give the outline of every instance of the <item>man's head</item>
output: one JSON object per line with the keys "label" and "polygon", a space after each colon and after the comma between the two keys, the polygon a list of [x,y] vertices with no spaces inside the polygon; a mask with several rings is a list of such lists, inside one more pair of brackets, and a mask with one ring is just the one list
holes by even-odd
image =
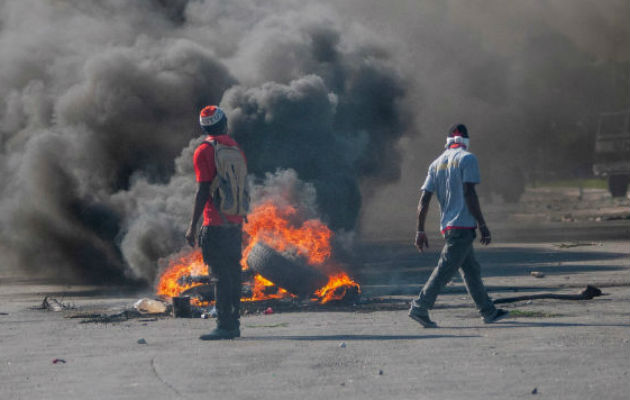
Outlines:
{"label": "man's head", "polygon": [[447,149],[451,148],[455,148],[462,147],[466,149],[470,149],[470,141],[467,129],[465,125],[460,123],[452,125],[449,129],[446,145]]}
{"label": "man's head", "polygon": [[223,110],[217,106],[213,105],[210,105],[203,108],[200,113],[199,119],[200,125],[202,129],[206,134],[213,135],[220,135],[227,134],[227,118]]}
{"label": "man's head", "polygon": [[460,123],[459,123],[452,125],[449,129],[448,133],[448,137],[451,137],[460,136],[464,138],[469,138],[468,133],[468,131],[465,125]]}

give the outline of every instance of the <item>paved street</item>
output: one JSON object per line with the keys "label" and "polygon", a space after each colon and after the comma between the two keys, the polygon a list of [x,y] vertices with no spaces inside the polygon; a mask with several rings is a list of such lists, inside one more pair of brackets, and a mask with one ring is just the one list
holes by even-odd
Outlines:
{"label": "paved street", "polygon": [[[487,284],[495,298],[541,292],[576,293],[589,282],[601,288],[606,295],[587,301],[539,300],[507,304],[514,317],[493,325],[483,325],[458,279],[450,284],[431,315],[441,328],[424,330],[406,316],[404,305],[388,311],[357,311],[293,312],[243,316],[243,338],[217,343],[199,341],[197,337],[212,328],[214,322],[200,319],[145,318],[113,323],[86,323],[67,318],[73,311],[55,312],[28,309],[48,295],[86,311],[92,308],[115,310],[130,306],[143,293],[124,293],[89,287],[65,287],[7,277],[3,278],[0,311],[0,399],[86,399],[132,398],[175,399],[239,398],[246,399],[343,398],[372,399],[498,399],[527,398],[626,399],[630,388],[630,258],[626,241],[606,241],[566,248],[551,244],[501,244],[479,251]],[[391,299],[406,299],[419,288],[437,255],[435,246],[432,253],[417,255],[403,244],[390,243],[372,247],[382,253],[389,247],[391,257],[365,266],[359,275],[364,284],[364,296],[380,296]],[[532,270],[545,273],[544,279],[530,276]],[[136,343],[142,337],[148,344]]]}

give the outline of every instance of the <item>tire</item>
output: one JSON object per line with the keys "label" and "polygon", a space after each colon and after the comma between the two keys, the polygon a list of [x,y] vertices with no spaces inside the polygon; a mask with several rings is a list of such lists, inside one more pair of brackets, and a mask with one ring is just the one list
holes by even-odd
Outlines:
{"label": "tire", "polygon": [[626,196],[629,179],[629,177],[625,175],[611,175],[608,179],[608,186],[610,194],[614,197],[622,197]]}
{"label": "tire", "polygon": [[310,297],[314,292],[327,284],[328,278],[321,272],[313,268],[290,259],[266,245],[262,243],[258,243],[252,249],[248,257],[247,262],[248,266],[263,277],[291,293],[301,297]]}

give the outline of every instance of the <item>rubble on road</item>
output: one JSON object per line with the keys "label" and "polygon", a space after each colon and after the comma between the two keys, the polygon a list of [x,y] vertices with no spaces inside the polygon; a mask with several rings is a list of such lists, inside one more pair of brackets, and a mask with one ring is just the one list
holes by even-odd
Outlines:
{"label": "rubble on road", "polygon": [[155,300],[147,298],[143,298],[134,303],[133,307],[140,312],[146,314],[165,314],[168,310],[168,304],[160,300]]}
{"label": "rubble on road", "polygon": [[46,296],[39,307],[36,307],[36,309],[42,309],[55,312],[59,312],[65,310],[74,309],[74,307],[66,304],[64,304],[53,298],[48,298],[50,297]]}

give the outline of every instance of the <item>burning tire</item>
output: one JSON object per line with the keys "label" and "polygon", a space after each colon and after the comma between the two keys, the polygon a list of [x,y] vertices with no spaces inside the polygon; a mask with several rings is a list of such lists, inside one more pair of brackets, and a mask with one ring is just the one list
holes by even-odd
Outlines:
{"label": "burning tire", "polygon": [[288,258],[266,245],[258,242],[252,249],[247,259],[248,266],[263,277],[291,293],[301,297],[306,297],[311,296],[314,292],[327,284],[328,278],[324,274],[313,268]]}

